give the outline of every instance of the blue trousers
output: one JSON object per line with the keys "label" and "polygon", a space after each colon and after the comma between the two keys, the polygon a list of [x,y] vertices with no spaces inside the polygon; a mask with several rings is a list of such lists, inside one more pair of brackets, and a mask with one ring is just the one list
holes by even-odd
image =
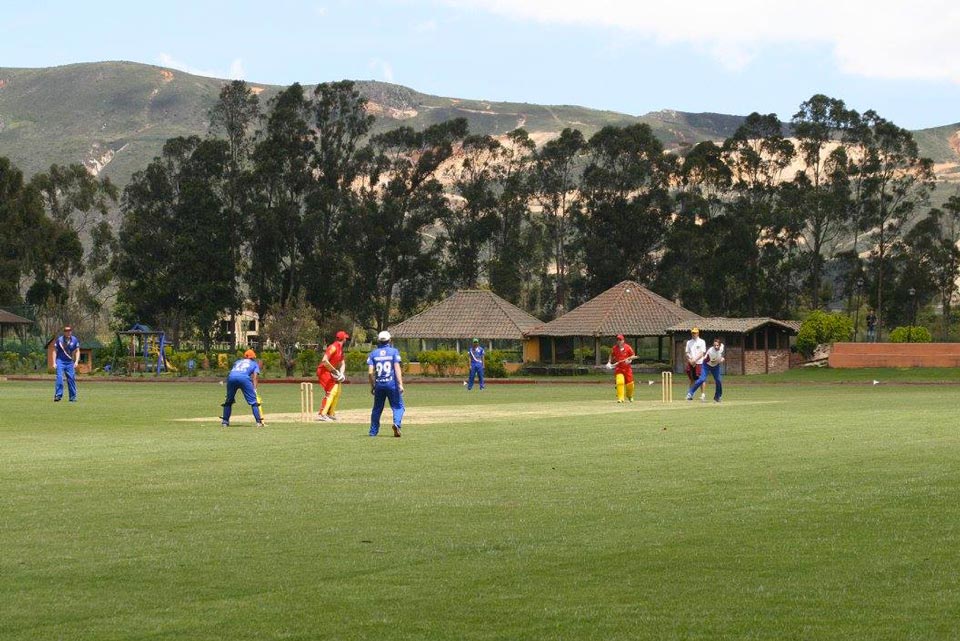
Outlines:
{"label": "blue trousers", "polygon": [[393,424],[400,428],[405,409],[402,395],[396,386],[378,386],[374,387],[374,402],[371,415],[371,425],[369,433],[372,436],[376,436],[379,431],[381,418],[384,407],[386,401],[389,401],[392,410],[393,418]]}
{"label": "blue trousers", "polygon": [[77,392],[75,370],[75,366],[73,361],[66,362],[56,359],[56,369],[55,398],[60,399],[63,395],[63,380],[66,375],[69,396],[69,400],[73,401],[76,400]]}
{"label": "blue trousers", "polygon": [[708,365],[705,360],[701,373],[698,379],[693,383],[688,392],[688,396],[692,396],[701,385],[706,382],[708,374],[712,375],[715,383],[715,389],[714,400],[717,401],[722,397],[722,379],[721,371],[722,363],[715,366]]}
{"label": "blue trousers", "polygon": [[478,377],[479,381],[479,389],[485,389],[484,372],[484,366],[480,364],[475,364],[471,363],[467,388],[467,389],[472,390],[474,383],[475,377]]}
{"label": "blue trousers", "polygon": [[256,393],[252,381],[249,376],[244,375],[239,377],[228,377],[226,385],[227,388],[225,401],[223,404],[223,413],[222,420],[228,424],[232,413],[232,406],[234,402],[237,391],[242,391],[245,400],[252,408],[253,416],[258,423],[262,422],[262,418],[259,411],[259,404],[257,400]]}

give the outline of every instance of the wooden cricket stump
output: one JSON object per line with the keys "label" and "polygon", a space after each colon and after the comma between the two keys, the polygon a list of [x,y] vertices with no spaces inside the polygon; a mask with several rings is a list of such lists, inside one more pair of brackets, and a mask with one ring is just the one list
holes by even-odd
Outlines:
{"label": "wooden cricket stump", "polygon": [[314,406],[313,383],[303,382],[300,385],[300,422],[308,422],[312,419],[314,411]]}

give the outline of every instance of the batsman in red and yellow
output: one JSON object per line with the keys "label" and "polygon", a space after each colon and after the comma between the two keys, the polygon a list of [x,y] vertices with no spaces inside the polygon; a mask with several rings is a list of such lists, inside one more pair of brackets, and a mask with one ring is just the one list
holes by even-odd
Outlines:
{"label": "batsman in red and yellow", "polygon": [[324,389],[325,393],[317,419],[319,421],[337,421],[336,409],[342,390],[342,384],[345,379],[344,346],[346,342],[350,338],[349,334],[342,330],[337,332],[335,339],[325,350],[323,358],[317,369],[317,377],[320,386]]}
{"label": "batsman in red and yellow", "polygon": [[633,403],[634,395],[634,383],[631,363],[636,356],[631,346],[625,342],[625,336],[621,334],[616,337],[618,342],[613,346],[607,365],[607,369],[614,369],[616,386],[617,402],[622,404],[626,400]]}

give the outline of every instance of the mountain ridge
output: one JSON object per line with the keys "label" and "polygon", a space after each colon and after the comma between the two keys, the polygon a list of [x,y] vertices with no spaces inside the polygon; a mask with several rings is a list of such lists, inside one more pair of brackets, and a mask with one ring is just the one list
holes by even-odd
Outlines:
{"label": "mountain ridge", "polygon": [[[0,155],[8,157],[28,175],[47,169],[52,164],[84,163],[92,173],[108,176],[122,188],[135,170],[142,169],[159,153],[165,140],[175,136],[206,135],[209,111],[227,80],[197,76],[179,70],[133,62],[113,61],[75,64],[42,68],[0,68]],[[566,127],[579,128],[587,137],[604,126],[647,123],[668,150],[677,151],[705,140],[723,140],[734,132],[745,117],[708,112],[692,113],[666,109],[638,116],[572,105],[545,105],[435,96],[401,85],[368,80],[355,81],[356,88],[369,100],[368,110],[376,116],[375,132],[405,125],[418,129],[456,117],[466,117],[472,133],[500,135],[523,126],[540,145]],[[933,159],[943,180],[960,180],[960,122],[913,132],[924,155]],[[286,86],[247,82],[264,104]],[[305,91],[311,94],[315,84],[304,84]]]}

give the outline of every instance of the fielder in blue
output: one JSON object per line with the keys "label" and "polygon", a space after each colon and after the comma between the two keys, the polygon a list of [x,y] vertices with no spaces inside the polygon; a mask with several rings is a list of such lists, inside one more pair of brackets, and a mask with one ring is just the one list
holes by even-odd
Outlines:
{"label": "fielder in blue", "polygon": [[484,370],[484,365],[485,349],[480,345],[479,339],[474,338],[472,342],[472,346],[469,350],[469,357],[470,365],[469,378],[466,384],[468,391],[473,389],[475,377],[478,378],[480,391],[485,389]]}
{"label": "fielder in blue", "polygon": [[79,352],[80,342],[72,333],[71,326],[64,326],[62,335],[55,339],[55,354],[56,376],[54,402],[62,401],[63,391],[63,380],[66,375],[70,403],[77,401],[77,392],[75,368],[79,361]]}
{"label": "fielder in blue", "polygon": [[254,418],[258,427],[265,427],[260,411],[260,403],[257,390],[259,367],[256,361],[256,353],[249,348],[244,354],[243,358],[236,361],[227,378],[226,385],[226,397],[223,406],[222,426],[228,427],[237,390],[241,390],[246,401],[251,407]]}
{"label": "fielder in blue", "polygon": [[401,437],[401,424],[405,409],[402,396],[404,389],[400,364],[401,360],[399,351],[390,345],[391,335],[386,331],[381,331],[377,337],[378,345],[370,353],[367,360],[368,368],[368,377],[374,401],[371,417],[370,437],[378,436],[381,418],[385,401],[389,400],[393,415],[393,431],[395,437]]}

